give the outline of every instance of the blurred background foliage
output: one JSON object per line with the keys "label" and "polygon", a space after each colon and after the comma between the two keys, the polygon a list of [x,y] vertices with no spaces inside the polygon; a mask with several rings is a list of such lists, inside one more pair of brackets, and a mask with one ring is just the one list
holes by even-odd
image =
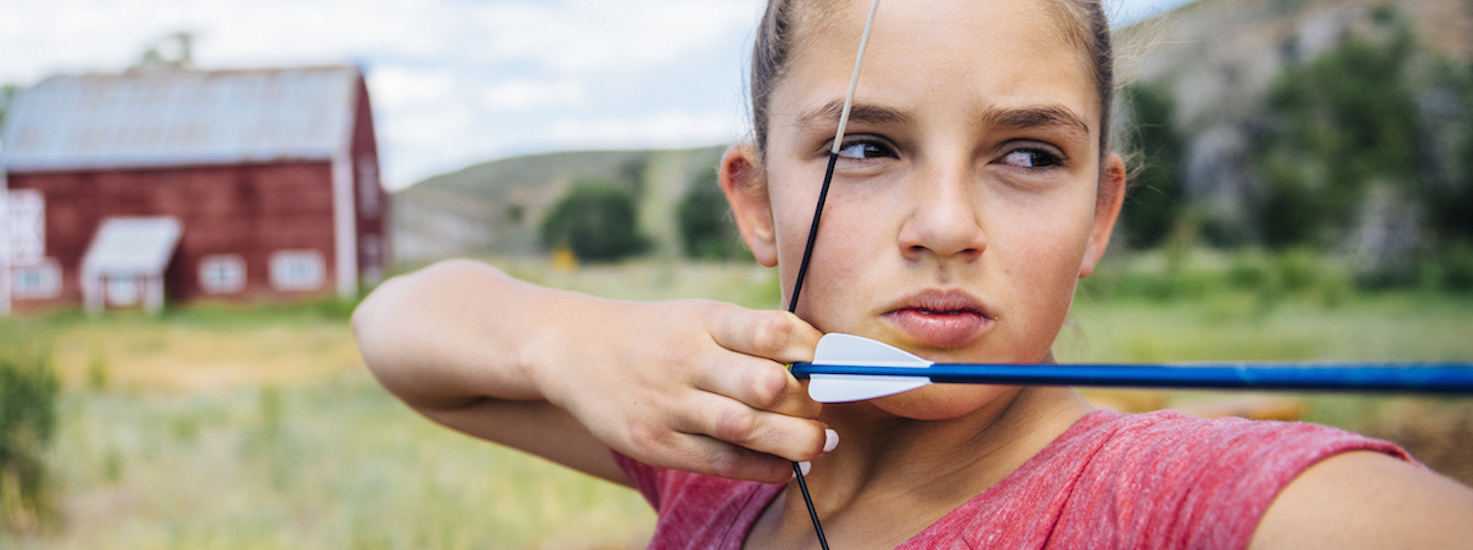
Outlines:
{"label": "blurred background foliage", "polygon": [[[1329,18],[1294,20],[1302,39],[1331,20],[1342,31],[1332,40],[1270,42],[1274,69],[1259,76],[1244,64],[1213,68],[1208,78],[1143,66],[1118,94],[1116,141],[1132,163],[1132,186],[1110,254],[1081,287],[1054,351],[1061,361],[1312,360],[1469,360],[1473,353],[1473,132],[1473,60],[1404,9],[1361,1]],[[635,548],[646,543],[653,515],[639,495],[525,455],[460,436],[418,417],[382,390],[365,371],[346,323],[357,300],[327,300],[293,305],[195,306],[150,318],[124,313],[95,319],[75,312],[0,322],[0,548]],[[447,256],[475,256],[529,282],[619,299],[708,298],[755,308],[778,308],[780,292],[774,271],[753,264],[738,235],[713,171],[723,147],[676,150],[567,152],[497,160],[431,178],[394,195],[393,215],[398,273]],[[1473,404],[1468,399],[1295,395],[1295,416],[1393,440],[1439,472],[1473,484]],[[1322,1],[1195,3],[1168,17],[1167,31],[1124,29],[1120,43],[1141,39],[1193,68],[1249,29],[1274,28]],[[1134,411],[1194,407],[1240,396],[1195,392],[1091,394],[1096,404]],[[1227,38],[1151,38],[1181,28],[1221,28]],[[549,250],[565,250],[586,263],[571,271],[546,260]],[[1226,17],[1211,10],[1246,10],[1271,21]],[[0,87],[0,117],[14,91]]]}

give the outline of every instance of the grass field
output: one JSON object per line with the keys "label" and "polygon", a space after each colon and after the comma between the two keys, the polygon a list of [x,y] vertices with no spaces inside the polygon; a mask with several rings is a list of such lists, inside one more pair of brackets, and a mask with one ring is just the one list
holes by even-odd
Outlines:
{"label": "grass field", "polygon": [[[0,534],[0,548],[415,548],[642,548],[654,516],[636,493],[563,470],[540,460],[451,433],[420,418],[382,391],[363,370],[340,307],[303,307],[239,311],[207,308],[171,313],[162,317],[59,318],[25,321],[55,340],[55,365],[65,382],[60,432],[50,457],[60,504],[56,523],[39,531]],[[1208,359],[1473,359],[1473,297],[1405,292],[1353,296],[1330,305],[1312,296],[1284,296],[1267,303],[1247,291],[1222,291],[1191,299],[1080,298],[1056,349],[1060,360],[1145,361]],[[704,297],[764,308],[777,307],[778,291],[771,272],[750,266],[648,262],[561,272],[534,261],[496,262],[510,273],[547,285],[631,300]],[[1473,400],[1308,396],[1308,418],[1396,440],[1439,470],[1473,483]],[[1150,394],[1149,403],[1173,406],[1217,399],[1220,393]]]}

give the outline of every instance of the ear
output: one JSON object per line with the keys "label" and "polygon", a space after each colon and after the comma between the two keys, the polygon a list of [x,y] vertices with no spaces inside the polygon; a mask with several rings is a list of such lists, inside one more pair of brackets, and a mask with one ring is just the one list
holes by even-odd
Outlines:
{"label": "ear", "polygon": [[1126,192],[1127,172],[1124,161],[1119,154],[1111,153],[1106,160],[1100,178],[1092,230],[1078,277],[1083,278],[1091,274],[1104,254],[1121,210]]}
{"label": "ear", "polygon": [[728,149],[722,159],[718,171],[718,180],[730,206],[743,240],[761,265],[771,267],[777,265],[777,251],[773,218],[765,176],[758,152],[750,145],[737,145]]}

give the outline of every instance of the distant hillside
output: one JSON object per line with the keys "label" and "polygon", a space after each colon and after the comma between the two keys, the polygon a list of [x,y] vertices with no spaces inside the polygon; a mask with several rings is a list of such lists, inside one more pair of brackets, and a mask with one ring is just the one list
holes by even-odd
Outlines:
{"label": "distant hillside", "polygon": [[546,211],[577,179],[635,180],[632,189],[641,200],[641,224],[645,232],[654,238],[657,254],[674,254],[676,243],[673,209],[692,183],[708,178],[725,148],[719,146],[694,149],[562,152],[496,160],[427,179],[393,195],[395,259],[402,262],[415,262],[469,254],[524,254],[537,252],[537,229]]}
{"label": "distant hillside", "polygon": [[[1260,185],[1254,172],[1252,153],[1255,124],[1262,124],[1265,91],[1286,68],[1301,65],[1336,47],[1345,37],[1374,31],[1376,14],[1390,6],[1414,24],[1419,41],[1429,50],[1465,63],[1473,61],[1473,0],[1202,0],[1117,32],[1119,83],[1144,82],[1166,89],[1175,104],[1170,123],[1185,139],[1180,167],[1186,200],[1242,224]],[[546,209],[578,178],[638,173],[642,226],[656,240],[656,254],[674,254],[675,240],[673,208],[692,182],[704,178],[719,159],[721,147],[686,150],[566,152],[498,160],[425,180],[395,195],[394,241],[397,259],[411,262],[464,254],[521,254],[537,252],[537,227]]]}
{"label": "distant hillside", "polygon": [[[1170,124],[1185,140],[1180,166],[1185,201],[1207,215],[1243,227],[1257,223],[1251,209],[1265,191],[1254,166],[1254,147],[1262,138],[1263,128],[1277,122],[1267,114],[1265,95],[1278,77],[1288,70],[1303,67],[1343,44],[1348,37],[1383,37],[1396,25],[1386,23],[1391,17],[1409,22],[1423,51],[1413,62],[1425,65],[1430,54],[1466,64],[1473,60],[1473,0],[1200,0],[1163,15],[1116,32],[1119,82],[1149,85],[1166,91],[1175,105]],[[1425,95],[1417,99],[1423,109],[1454,111],[1444,98]],[[1441,122],[1450,116],[1424,114],[1427,119]],[[1130,117],[1126,109],[1116,108],[1121,117]],[[1128,204],[1125,216],[1132,215]]]}

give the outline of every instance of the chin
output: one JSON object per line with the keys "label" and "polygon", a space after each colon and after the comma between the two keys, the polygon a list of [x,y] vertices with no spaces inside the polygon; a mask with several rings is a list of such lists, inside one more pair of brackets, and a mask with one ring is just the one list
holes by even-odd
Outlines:
{"label": "chin", "polygon": [[911,391],[874,400],[872,404],[883,411],[896,416],[916,420],[944,420],[961,417],[1013,396],[1020,389],[1015,386],[964,384],[935,384]]}

